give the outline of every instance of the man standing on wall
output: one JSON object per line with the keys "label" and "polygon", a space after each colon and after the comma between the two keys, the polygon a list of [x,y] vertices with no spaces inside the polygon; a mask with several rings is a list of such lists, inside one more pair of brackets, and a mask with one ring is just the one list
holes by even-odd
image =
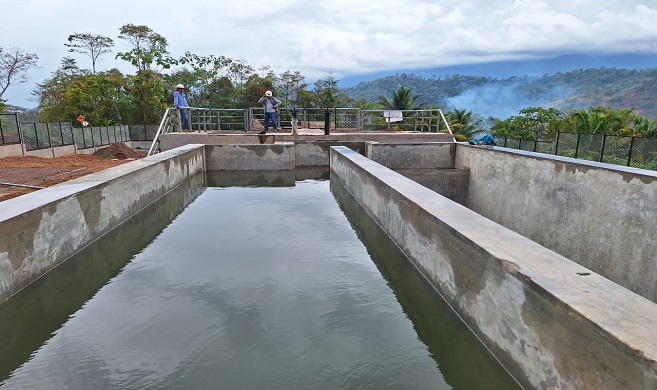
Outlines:
{"label": "man standing on wall", "polygon": [[175,89],[173,93],[173,102],[175,109],[179,112],[182,124],[182,131],[190,131],[189,116],[188,112],[189,108],[188,104],[183,94],[185,89],[184,85],[178,84]]}
{"label": "man standing on wall", "polygon": [[258,103],[262,104],[264,109],[265,114],[264,125],[264,131],[259,134],[264,134],[268,131],[269,125],[269,121],[272,120],[273,129],[277,130],[278,127],[276,115],[276,109],[281,103],[281,101],[273,96],[272,92],[268,90],[263,97],[259,99]]}

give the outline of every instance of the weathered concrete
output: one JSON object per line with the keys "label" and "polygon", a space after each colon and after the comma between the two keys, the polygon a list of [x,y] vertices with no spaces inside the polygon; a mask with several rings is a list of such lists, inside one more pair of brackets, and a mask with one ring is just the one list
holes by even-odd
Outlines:
{"label": "weathered concrete", "polygon": [[0,158],[19,156],[23,155],[24,154],[23,145],[21,144],[13,144],[9,145],[0,145]]}
{"label": "weathered concrete", "polygon": [[539,389],[619,389],[644,390],[657,388],[657,339],[654,335],[657,305],[556,253],[346,148],[335,146],[331,152],[331,181],[339,180],[373,217],[517,379],[527,387]]}
{"label": "weathered concrete", "polygon": [[328,167],[329,163],[330,147],[339,145],[342,146],[346,146],[362,154],[365,154],[365,142],[357,141],[320,140],[313,141],[301,140],[297,140],[295,143],[295,151],[296,165],[299,167]]}
{"label": "weathered concrete", "polygon": [[316,134],[291,135],[290,133],[270,132],[264,135],[249,133],[216,133],[192,132],[190,133],[169,133],[161,135],[159,139],[159,150],[164,151],[188,144],[193,143],[212,145],[253,144],[271,144],[283,142],[314,142],[318,141],[325,142],[344,141],[355,142],[382,141],[387,143],[450,142],[454,142],[453,136],[449,134],[437,133],[413,133],[393,132],[389,133],[377,132],[331,133],[330,135]]}
{"label": "weathered concrete", "polygon": [[76,154],[77,149],[75,145],[65,145],[67,146],[62,146],[43,149],[34,150],[30,151],[25,151],[24,155],[40,157],[45,158],[52,158],[69,155]]}
{"label": "weathered concrete", "polygon": [[268,144],[256,145],[252,144],[230,145],[206,145],[207,165],[206,167],[208,171],[217,171],[221,170],[236,171],[290,170],[294,170],[295,166],[295,151],[294,144],[290,143],[282,143],[278,144]]}
{"label": "weathered concrete", "polygon": [[657,303],[657,172],[496,147],[481,147],[458,144],[456,156],[456,167],[471,169],[467,207],[505,226]]}
{"label": "weathered concrete", "polygon": [[272,134],[261,135],[255,134],[221,134],[198,132],[192,132],[190,133],[172,133],[162,134],[159,138],[159,150],[164,151],[170,150],[184,145],[191,144],[220,145],[263,144],[275,144],[275,136]]}
{"label": "weathered concrete", "polygon": [[451,200],[463,205],[467,205],[467,201],[469,178],[469,170],[465,169],[395,169],[395,171],[419,184],[424,186]]}
{"label": "weathered concrete", "polygon": [[393,170],[404,169],[437,169],[454,168],[456,145],[455,143],[440,143],[436,142],[430,143],[387,143],[370,142],[366,146],[365,156],[376,162]]}
{"label": "weathered concrete", "polygon": [[128,163],[2,202],[0,210],[0,302],[48,271],[96,238],[110,230],[191,176],[204,170],[205,162],[203,145],[189,145],[174,150]]}

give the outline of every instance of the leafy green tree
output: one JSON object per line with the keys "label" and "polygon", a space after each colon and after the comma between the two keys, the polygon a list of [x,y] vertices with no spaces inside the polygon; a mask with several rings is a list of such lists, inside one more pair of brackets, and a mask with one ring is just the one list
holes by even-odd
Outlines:
{"label": "leafy green tree", "polygon": [[320,78],[315,82],[313,92],[313,106],[318,108],[327,107],[347,107],[349,104],[349,97],[337,88],[339,80],[331,73],[324,78]]}
{"label": "leafy green tree", "polygon": [[411,95],[412,89],[408,89],[402,86],[393,92],[392,100],[389,100],[385,95],[379,95],[379,99],[378,103],[386,110],[417,110],[422,109],[426,106],[425,102],[421,104],[417,102],[423,97],[420,95]]}
{"label": "leafy green tree", "polygon": [[62,121],[74,121],[78,115],[83,114],[92,125],[107,124],[120,124],[127,123],[128,118],[126,117],[130,103],[127,98],[126,89],[127,80],[125,76],[115,69],[97,74],[92,74],[87,70],[81,70],[75,65],[75,61],[69,58],[65,58],[60,69],[54,72],[52,78],[38,85],[35,95],[38,97],[41,110],[40,120],[51,122]]}
{"label": "leafy green tree", "polygon": [[250,105],[245,96],[245,91],[244,86],[246,82],[251,76],[255,74],[255,69],[244,60],[240,59],[241,60],[234,60],[229,67],[229,76],[234,86],[237,93],[236,105],[241,108],[248,108]]}
{"label": "leafy green tree", "polygon": [[232,59],[222,56],[201,56],[186,52],[184,57],[180,58],[178,62],[180,64],[189,66],[191,70],[184,69],[174,73],[170,77],[166,77],[172,86],[182,82],[186,87],[186,92],[189,98],[194,101],[197,106],[204,107],[227,108],[229,102],[235,99],[235,93],[233,83],[228,79],[229,68],[233,61]]}
{"label": "leafy green tree", "polygon": [[126,24],[120,28],[120,33],[119,38],[127,41],[133,48],[126,52],[121,52],[117,53],[116,57],[131,63],[139,71],[151,70],[154,64],[166,69],[177,62],[169,56],[168,49],[168,42],[164,37],[156,33],[147,26],[139,26],[132,24]]}
{"label": "leafy green tree", "polygon": [[37,55],[32,53],[28,53],[19,48],[4,49],[0,46],[0,113],[4,110],[4,101],[2,97],[12,83],[19,84],[23,83],[27,81],[27,73],[31,68],[36,67],[38,59]]}
{"label": "leafy green tree", "polygon": [[94,35],[86,33],[74,33],[67,38],[69,43],[65,43],[65,46],[69,47],[69,52],[80,53],[89,56],[92,62],[92,73],[96,75],[96,64],[99,57],[103,54],[110,53],[114,42],[111,38],[100,35]]}
{"label": "leafy green tree", "polygon": [[164,113],[166,106],[170,105],[164,95],[163,91],[166,91],[163,80],[162,75],[158,72],[151,70],[146,70],[142,71],[138,71],[132,82],[130,90],[131,102],[131,107],[130,124],[135,124],[146,125],[159,123]]}
{"label": "leafy green tree", "polygon": [[449,124],[450,128],[454,134],[460,134],[469,139],[476,131],[480,131],[479,125],[483,121],[480,119],[475,119],[473,115],[472,111],[467,111],[464,109],[453,109],[445,114],[446,119]]}

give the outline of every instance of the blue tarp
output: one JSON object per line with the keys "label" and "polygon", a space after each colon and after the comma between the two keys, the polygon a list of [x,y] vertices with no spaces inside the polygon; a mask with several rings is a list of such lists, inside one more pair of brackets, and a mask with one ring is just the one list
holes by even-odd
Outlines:
{"label": "blue tarp", "polygon": [[484,135],[484,136],[478,139],[474,139],[469,141],[470,144],[477,145],[495,145],[495,140],[491,135],[487,134]]}

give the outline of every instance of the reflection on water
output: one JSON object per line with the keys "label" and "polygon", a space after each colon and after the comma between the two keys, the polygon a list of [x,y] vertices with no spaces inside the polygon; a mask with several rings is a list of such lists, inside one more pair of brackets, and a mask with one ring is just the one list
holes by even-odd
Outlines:
{"label": "reflection on water", "polygon": [[367,249],[372,259],[393,291],[402,308],[412,322],[419,337],[428,347],[431,354],[438,364],[447,382],[455,389],[517,389],[521,388],[484,347],[481,343],[415,268],[389,237],[354,199],[339,181],[331,181],[331,189],[339,204]]}
{"label": "reflection on water", "polygon": [[155,202],[139,213],[89,246],[0,305],[0,381],[20,365],[37,349],[77,310],[128,263],[130,259],[150,242],[188,205],[202,192],[205,185],[205,178],[203,174],[199,174],[174,189],[165,197]]}
{"label": "reflection on water", "polygon": [[[33,301],[51,299],[45,295],[59,295],[58,304],[32,303],[36,311],[49,311],[59,319],[41,331],[29,329],[16,338],[32,339],[21,357],[5,367],[12,371],[1,388],[142,389],[337,389],[341,388],[388,389],[513,388],[513,384],[491,360],[405,262],[402,255],[348,198],[334,190],[342,208],[348,213],[354,227],[337,204],[327,181],[305,180],[292,187],[208,188],[162,231],[157,219],[139,227],[145,238],[133,246],[134,234],[125,233],[91,250],[84,260],[74,259],[53,272],[52,278],[69,278],[56,288],[34,289]],[[80,284],[90,284],[75,298],[64,292]],[[87,262],[99,263],[96,270],[78,271]],[[105,274],[92,283],[94,273]],[[12,314],[2,314],[8,325]]]}

